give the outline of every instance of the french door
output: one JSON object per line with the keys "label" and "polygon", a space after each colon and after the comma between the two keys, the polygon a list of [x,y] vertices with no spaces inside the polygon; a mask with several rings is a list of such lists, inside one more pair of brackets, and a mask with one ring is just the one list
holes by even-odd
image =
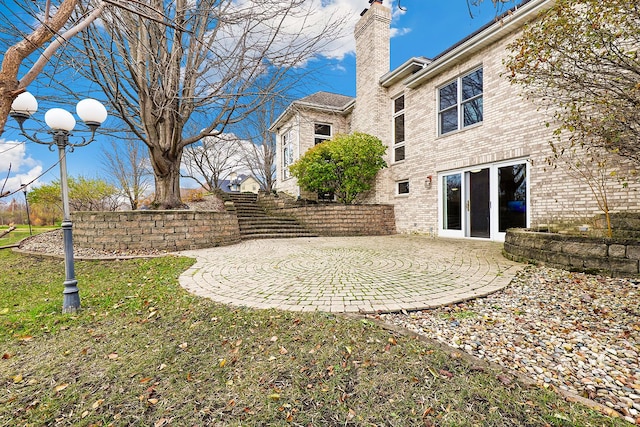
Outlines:
{"label": "french door", "polygon": [[504,240],[505,233],[508,228],[526,228],[529,223],[529,208],[528,163],[524,161],[487,165],[440,174],[439,196],[440,236],[451,237],[467,237],[497,240]]}

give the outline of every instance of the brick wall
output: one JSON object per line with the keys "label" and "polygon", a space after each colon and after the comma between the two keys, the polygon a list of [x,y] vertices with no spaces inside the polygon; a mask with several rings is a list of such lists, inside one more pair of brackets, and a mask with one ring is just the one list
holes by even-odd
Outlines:
{"label": "brick wall", "polygon": [[174,251],[205,248],[235,243],[240,240],[239,227],[235,213],[196,211],[128,211],[124,212],[72,212],[74,244],[81,247],[109,250],[133,250],[151,248],[163,251]]}
{"label": "brick wall", "polygon": [[578,271],[594,272],[616,276],[639,276],[640,244],[637,239],[627,240],[620,240],[563,235],[552,233],[543,233],[524,230],[508,230],[504,246],[505,255],[512,260],[539,263],[555,267]]}
{"label": "brick wall", "polygon": [[396,234],[394,208],[389,205],[350,205],[329,204],[325,205],[310,205],[298,207],[286,207],[272,211],[274,214],[287,215],[295,218],[308,229],[322,236],[350,236],[373,235],[389,235]]}

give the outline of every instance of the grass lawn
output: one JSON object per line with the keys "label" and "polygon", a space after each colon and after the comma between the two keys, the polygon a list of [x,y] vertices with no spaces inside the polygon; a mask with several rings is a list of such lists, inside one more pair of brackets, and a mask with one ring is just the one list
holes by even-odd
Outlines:
{"label": "grass lawn", "polygon": [[[0,238],[0,247],[15,244],[19,242],[23,239],[30,236],[29,229],[28,225],[17,225],[15,230],[12,231],[8,234]],[[59,228],[60,227],[32,226],[32,231],[33,235],[52,230]],[[0,226],[0,234],[5,231],[10,227],[7,226]]]}
{"label": "grass lawn", "polygon": [[63,268],[62,261],[29,257],[2,250],[0,256],[0,426],[321,426],[624,426],[624,421],[612,419],[573,403],[568,403],[550,391],[523,385],[508,375],[466,361],[458,353],[447,352],[416,339],[395,334],[369,321],[331,315],[231,308],[189,295],[177,285],[177,276],[193,263],[191,259],[168,257],[146,260],[75,262],[83,308],[77,315],[61,315]]}

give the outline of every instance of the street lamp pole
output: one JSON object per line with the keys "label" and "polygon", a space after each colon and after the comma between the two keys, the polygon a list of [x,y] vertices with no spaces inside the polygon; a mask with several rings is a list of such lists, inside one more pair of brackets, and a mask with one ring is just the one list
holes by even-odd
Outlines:
{"label": "street lamp pole", "polygon": [[74,313],[80,309],[80,296],[75,275],[72,230],[72,223],[70,216],[66,160],[67,146],[70,152],[75,148],[87,145],[95,139],[95,133],[97,129],[107,118],[106,108],[98,101],[91,99],[82,100],[77,104],[76,111],[78,115],[90,129],[92,135],[88,140],[83,137],[81,143],[70,143],[69,138],[76,122],[72,114],[65,110],[58,108],[54,108],[46,112],[45,121],[50,129],[49,133],[53,136],[53,141],[41,141],[36,134],[28,135],[23,127],[26,120],[37,111],[38,104],[35,98],[28,92],[24,92],[17,97],[12,104],[11,115],[19,124],[22,135],[31,141],[49,146],[52,151],[54,145],[57,146],[60,167],[61,187],[63,210],[63,219],[62,223],[65,267],[65,274],[62,313]]}
{"label": "street lamp pole", "polygon": [[30,236],[32,235],[32,228],[30,218],[30,212],[28,200],[27,195],[27,185],[22,185],[21,183],[23,192],[25,199],[25,204],[26,208],[27,220],[28,223]]}

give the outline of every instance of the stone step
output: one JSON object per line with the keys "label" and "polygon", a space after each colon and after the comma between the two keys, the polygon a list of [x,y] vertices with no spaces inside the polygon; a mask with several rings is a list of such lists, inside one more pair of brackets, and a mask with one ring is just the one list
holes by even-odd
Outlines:
{"label": "stone step", "polygon": [[313,234],[291,233],[282,233],[266,232],[261,234],[257,234],[245,235],[241,236],[242,239],[264,239],[285,238],[312,238],[318,236]]}

